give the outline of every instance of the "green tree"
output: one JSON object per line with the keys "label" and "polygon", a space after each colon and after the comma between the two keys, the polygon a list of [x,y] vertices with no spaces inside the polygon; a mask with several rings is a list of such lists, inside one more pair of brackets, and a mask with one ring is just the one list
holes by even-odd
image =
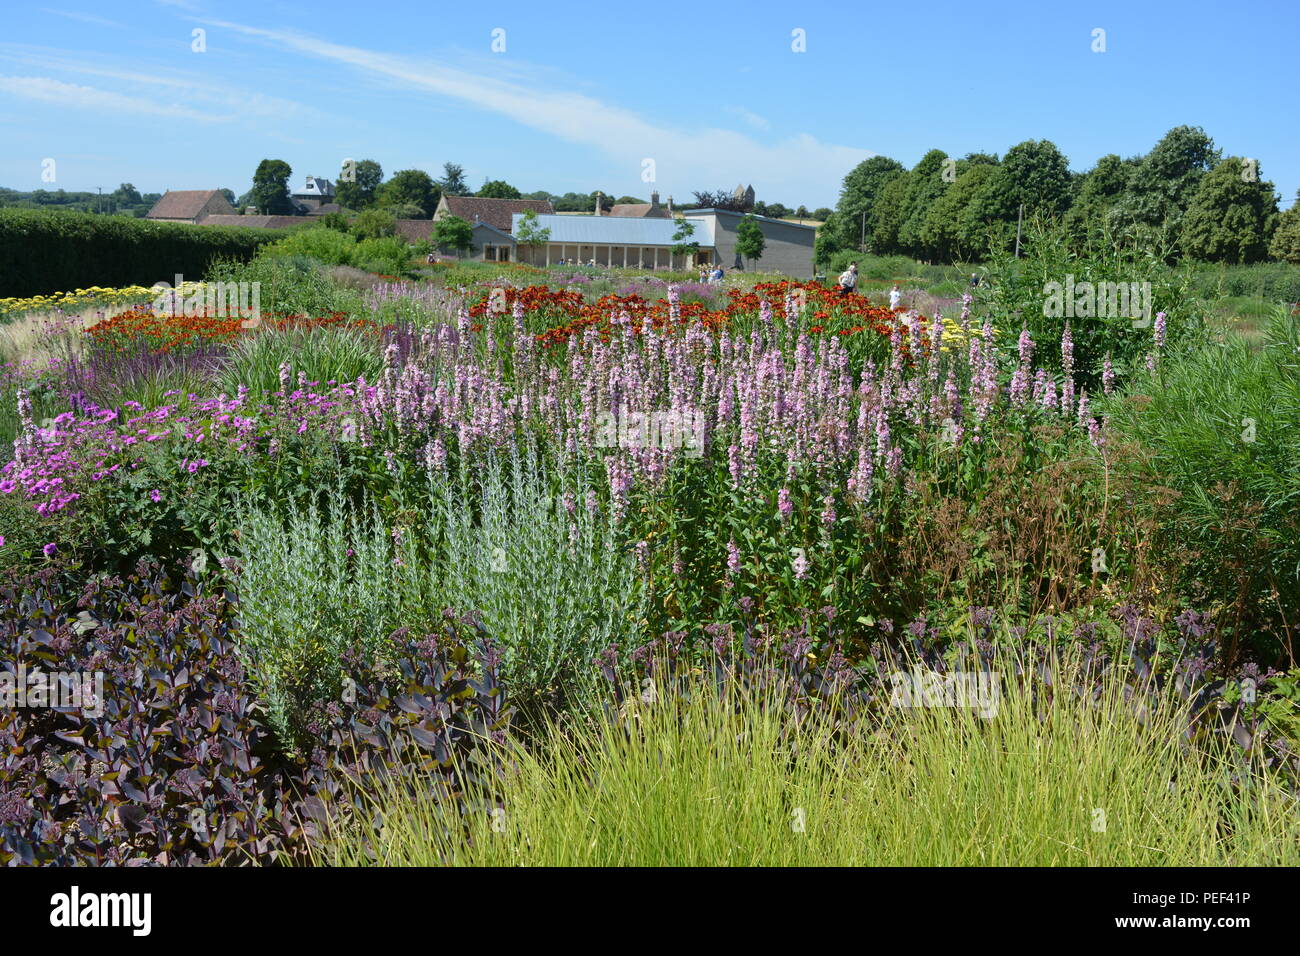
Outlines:
{"label": "green tree", "polygon": [[350,233],[350,227],[347,216],[340,212],[332,212],[317,217],[315,225],[321,227],[333,229],[340,232],[346,233]]}
{"label": "green tree", "polygon": [[[873,208],[876,225],[870,235],[870,247],[873,252],[884,255],[900,252],[899,232],[905,218],[907,196],[911,179],[911,173],[906,173],[889,180],[881,190]],[[855,224],[849,223],[845,227],[852,233]]]}
{"label": "green tree", "polygon": [[395,218],[388,208],[372,208],[364,210],[357,215],[350,227],[353,235],[359,239],[379,238],[396,235],[396,225]]}
{"label": "green tree", "polygon": [[458,256],[472,249],[473,245],[473,233],[471,224],[462,218],[448,214],[436,222],[433,231],[433,237],[438,246],[455,250]]}
{"label": "green tree", "polygon": [[946,179],[947,171],[951,168],[947,162],[948,156],[942,149],[929,150],[909,175],[908,191],[905,198],[904,215],[899,228],[898,243],[908,253],[919,258],[932,259],[935,252],[926,246],[922,238],[922,225],[930,209],[946,191],[949,184]]}
{"label": "green tree", "polygon": [[[124,205],[138,205],[144,202],[142,197],[133,184],[127,183],[121,183],[112,195],[117,201]],[[234,200],[233,193],[228,197],[233,204]]]}
{"label": "green tree", "polygon": [[386,204],[381,208],[391,215],[395,220],[418,219],[428,218],[424,213],[422,207],[413,203],[406,202],[404,203]]}
{"label": "green tree", "polygon": [[394,206],[400,204],[411,204],[419,207],[421,211],[419,218],[430,218],[437,206],[441,193],[439,187],[428,174],[421,170],[409,169],[396,172],[390,180],[379,187],[377,197],[380,204],[386,206]]}
{"label": "green tree", "polygon": [[1182,217],[1190,205],[1202,178],[1222,158],[1211,138],[1199,127],[1180,126],[1170,130],[1134,168],[1122,199],[1115,207],[1116,222],[1121,228],[1148,227],[1158,230],[1166,239],[1176,237],[1180,230]]}
{"label": "green tree", "polygon": [[229,203],[233,206],[237,197],[231,188],[221,188],[219,191]]}
{"label": "green tree", "polygon": [[1050,140],[1028,140],[1013,146],[1007,153],[999,167],[1005,172],[1004,183],[1007,187],[1011,208],[1006,215],[1013,219],[1022,203],[1026,219],[1036,212],[1055,217],[1064,214],[1069,207],[1072,193],[1072,181],[1067,160]]}
{"label": "green tree", "polygon": [[1259,261],[1267,256],[1269,233],[1276,223],[1277,207],[1273,184],[1261,180],[1257,161],[1229,156],[1203,177],[1181,222],[1180,248],[1183,254],[1196,259],[1237,264]]}
{"label": "green tree", "polygon": [[523,197],[518,189],[501,180],[486,181],[477,194],[481,198],[510,199],[519,199]]}
{"label": "green tree", "polygon": [[1296,198],[1291,207],[1280,214],[1269,250],[1270,255],[1276,259],[1294,264],[1300,265],[1300,190],[1297,190]]}
{"label": "green tree", "polygon": [[1065,217],[1066,224],[1073,238],[1079,243],[1100,231],[1107,223],[1114,207],[1123,197],[1129,179],[1136,162],[1122,160],[1117,154],[1110,154],[1100,158],[1094,168],[1085,175],[1072,204]]}
{"label": "green tree", "polygon": [[470,191],[464,176],[464,170],[460,165],[448,162],[444,164],[444,173],[438,184],[443,195],[458,196],[468,195]]}
{"label": "green tree", "polygon": [[530,210],[522,214],[518,227],[514,232],[517,242],[530,248],[535,253],[549,242],[551,232],[548,227],[541,227],[538,215],[534,211]]}
{"label": "green tree", "polygon": [[997,177],[1000,173],[995,165],[981,164],[969,166],[960,172],[956,180],[930,208],[921,226],[920,235],[923,244],[930,249],[937,260],[946,262],[969,261],[981,258],[987,251],[987,239],[982,221],[967,216],[967,210],[980,194],[990,179]]}
{"label": "green tree", "polygon": [[282,160],[265,159],[259,163],[254,175],[250,201],[257,207],[258,213],[264,215],[292,215],[295,210],[290,200],[288,184],[292,171],[290,165]]}
{"label": "green tree", "polygon": [[[891,181],[905,174],[904,166],[895,160],[884,156],[873,156],[859,164],[844,177],[836,210],[839,215],[837,237],[843,246],[861,249],[874,235],[877,223],[875,205],[884,187]],[[826,217],[814,214],[814,218],[826,221]]]}
{"label": "green tree", "polygon": [[[366,159],[357,162],[351,170],[343,169],[336,187],[335,197],[338,204],[348,209],[361,210],[368,208],[376,202],[376,194],[383,180],[383,169],[377,161]],[[350,174],[351,180],[342,178],[344,174]]]}
{"label": "green tree", "polygon": [[751,261],[760,259],[765,247],[765,239],[761,227],[752,214],[747,214],[738,225],[736,233],[736,251],[742,257],[742,261],[747,260]]}
{"label": "green tree", "polygon": [[696,230],[694,224],[687,221],[684,217],[679,215],[674,218],[676,227],[672,237],[674,242],[672,249],[672,255],[685,257],[696,255],[700,247],[699,242],[691,238]]}

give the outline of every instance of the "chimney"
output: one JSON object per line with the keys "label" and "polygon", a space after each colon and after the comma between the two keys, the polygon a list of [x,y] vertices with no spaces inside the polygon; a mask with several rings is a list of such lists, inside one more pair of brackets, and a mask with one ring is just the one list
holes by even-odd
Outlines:
{"label": "chimney", "polygon": [[594,214],[598,216],[602,215],[601,208],[602,193],[598,192],[595,195],[595,207]]}
{"label": "chimney", "polygon": [[667,212],[671,215],[673,211],[673,198],[670,194],[667,203]]}

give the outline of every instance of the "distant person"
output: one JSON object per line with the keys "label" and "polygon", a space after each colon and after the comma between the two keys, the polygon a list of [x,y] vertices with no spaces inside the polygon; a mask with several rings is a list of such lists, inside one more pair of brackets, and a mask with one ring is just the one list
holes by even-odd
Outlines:
{"label": "distant person", "polygon": [[970,287],[974,289],[979,286],[980,282],[980,276],[976,273],[972,273],[970,280]]}
{"label": "distant person", "polygon": [[840,295],[846,296],[855,291],[858,279],[858,268],[856,262],[852,262],[843,274],[841,274],[838,280],[838,290]]}
{"label": "distant person", "polygon": [[890,307],[891,311],[898,311],[901,307],[901,301],[902,295],[898,283],[895,283],[889,294]]}
{"label": "distant person", "polygon": [[718,264],[710,275],[710,281],[715,283],[723,281],[724,272],[720,265]]}

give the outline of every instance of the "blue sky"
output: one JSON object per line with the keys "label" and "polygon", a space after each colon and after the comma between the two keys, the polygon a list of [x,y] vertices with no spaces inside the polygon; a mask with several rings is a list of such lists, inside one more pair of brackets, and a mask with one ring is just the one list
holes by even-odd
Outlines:
{"label": "blue sky", "polygon": [[[417,166],[437,175],[447,160],[464,165],[471,187],[499,177],[521,189],[675,196],[679,204],[693,191],[753,183],[759,199],[791,205],[834,205],[843,176],[860,160],[879,152],[912,166],[928,149],[999,152],[1027,138],[1051,138],[1080,171],[1105,154],[1140,155],[1176,124],[1201,125],[1227,154],[1253,157],[1289,206],[1300,186],[1300,87],[1294,44],[1300,32],[1300,5],[1293,0],[1227,4],[1202,2],[848,3],[580,3],[282,2],[278,0],[35,0],[6,8],[0,56],[0,185],[18,188],[112,189],[125,180],[143,191],[229,187],[242,194],[262,157],[287,160],[296,186],[307,173],[334,178],[343,158],[378,159],[386,173]],[[56,183],[41,182],[42,161],[55,159]],[[1092,52],[1097,28],[1105,30],[1105,53]],[[206,51],[194,51],[194,29],[205,30]],[[643,180],[646,159],[653,160],[654,185]]]}

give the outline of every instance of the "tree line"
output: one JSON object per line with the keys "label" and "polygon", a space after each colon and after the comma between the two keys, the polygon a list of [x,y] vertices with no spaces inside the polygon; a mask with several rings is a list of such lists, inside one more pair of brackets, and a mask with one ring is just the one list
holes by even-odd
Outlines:
{"label": "tree line", "polygon": [[109,193],[39,189],[32,191],[22,191],[0,187],[0,208],[54,209],[77,212],[127,215],[142,219],[162,195],[158,193],[141,194],[131,183],[124,183]]}
{"label": "tree line", "polygon": [[1282,212],[1273,183],[1265,181],[1258,159],[1223,155],[1203,129],[1181,125],[1169,131],[1147,154],[1135,157],[1103,156],[1089,172],[1071,172],[1066,158],[1051,140],[1029,140],[1011,147],[1003,157],[975,152],[956,159],[940,149],[929,150],[911,170],[887,156],[872,156],[846,175],[836,209],[818,233],[816,259],[822,264],[844,250],[906,255],[930,262],[976,261],[1014,242],[1018,221],[1042,215],[1062,222],[1080,249],[1101,236],[1146,238],[1170,260],[1185,258],[1235,264],[1274,259],[1300,263],[1300,203]]}

